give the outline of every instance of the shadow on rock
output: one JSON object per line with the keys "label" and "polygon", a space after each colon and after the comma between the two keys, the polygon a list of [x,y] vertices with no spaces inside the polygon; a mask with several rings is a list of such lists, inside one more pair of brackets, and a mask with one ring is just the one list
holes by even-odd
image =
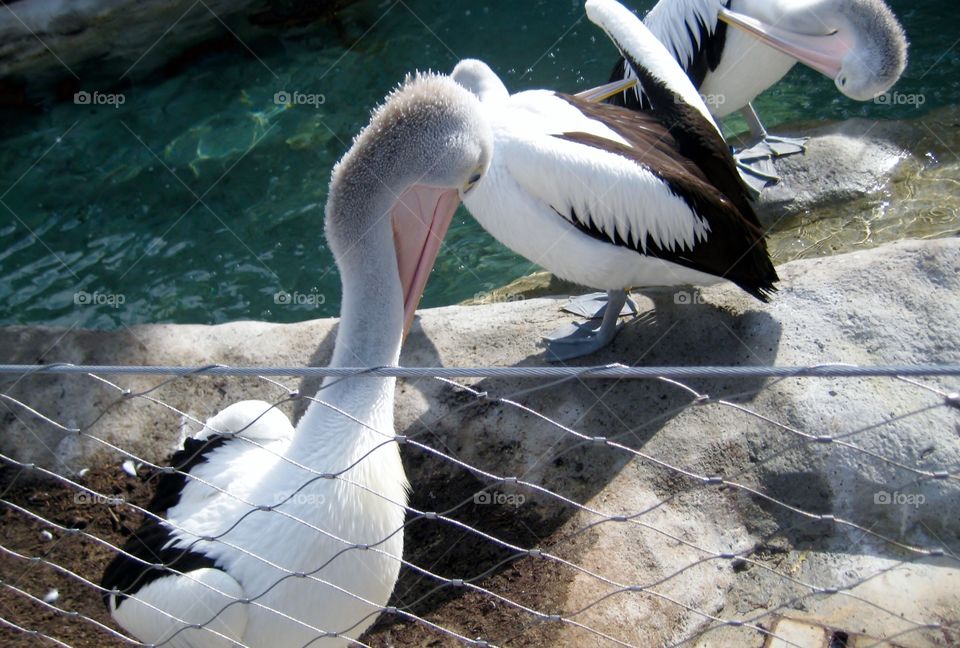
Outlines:
{"label": "shadow on rock", "polygon": [[[398,392],[397,430],[411,439],[401,450],[412,488],[411,508],[448,517],[447,521],[410,513],[406,532],[405,559],[444,578],[484,584],[496,579],[521,580],[532,571],[525,564],[535,560],[512,546],[571,552],[567,558],[575,561],[578,543],[558,536],[561,528],[580,508],[601,493],[659,430],[691,405],[693,394],[679,386],[662,380],[484,379],[460,386],[434,379],[401,382]],[[672,294],[654,293],[656,309],[631,321],[609,347],[576,363],[582,367],[615,363],[654,366],[689,365],[764,365],[773,363],[779,343],[780,326],[770,315],[756,310],[735,314],[708,303],[675,303]],[[404,567],[391,604],[424,617],[455,598],[471,595],[466,589]],[[763,386],[763,381],[685,380],[701,394],[750,396]],[[403,356],[415,356],[419,365],[440,366],[445,355],[415,326]],[[552,583],[542,593],[547,600],[573,576],[570,572],[550,577],[544,561],[534,562],[541,577]],[[531,345],[529,356],[513,366],[533,367],[545,365],[542,350]],[[471,361],[458,358],[459,365],[484,365],[485,355]],[[377,626],[382,630],[399,621],[385,616]],[[606,438],[624,447],[614,447],[597,438]],[[525,484],[541,485],[547,492]]]}

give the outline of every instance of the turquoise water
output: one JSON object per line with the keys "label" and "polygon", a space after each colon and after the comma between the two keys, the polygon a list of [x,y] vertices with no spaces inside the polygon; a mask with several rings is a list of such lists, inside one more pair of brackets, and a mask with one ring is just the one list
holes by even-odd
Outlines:
{"label": "turquoise water", "polygon": [[[610,43],[583,17],[581,1],[487,2],[456,6],[435,0],[409,0],[405,3],[360,2],[341,14],[338,24],[318,26],[287,39],[247,42],[258,58],[240,48],[205,58],[174,78],[121,88],[125,100],[122,106],[58,104],[36,116],[19,118],[0,127],[0,220],[0,324],[38,324],[110,328],[150,322],[213,323],[244,319],[295,321],[336,314],[339,307],[339,279],[322,237],[322,212],[330,170],[381,97],[413,68],[449,71],[460,57],[482,57],[501,73],[511,90],[541,87],[576,90],[605,81],[616,55]],[[768,126],[796,119],[909,118],[958,100],[960,85],[959,22],[943,1],[892,2],[912,41],[910,66],[896,91],[924,94],[923,106],[850,102],[835,91],[832,82],[800,66],[757,103]],[[492,240],[462,209],[456,217],[424,299],[425,307],[456,303],[536,269]],[[277,106],[273,98],[279,90],[324,97],[321,105]],[[275,303],[280,290],[294,295],[290,303]]]}

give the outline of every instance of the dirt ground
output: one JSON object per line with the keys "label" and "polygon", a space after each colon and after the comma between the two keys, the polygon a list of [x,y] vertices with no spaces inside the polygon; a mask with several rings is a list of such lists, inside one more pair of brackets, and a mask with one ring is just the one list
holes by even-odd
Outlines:
{"label": "dirt ground", "polygon": [[[90,470],[81,481],[89,488],[115,498],[113,502],[91,502],[76,489],[54,482],[41,482],[17,468],[0,467],[0,582],[0,617],[78,648],[130,646],[89,619],[119,631],[107,613],[97,589],[42,562],[15,557],[11,552],[56,564],[96,584],[115,551],[83,534],[87,533],[119,547],[140,523],[140,515],[122,501],[145,505],[151,495],[153,483],[126,474],[117,466]],[[558,612],[573,573],[555,563],[516,554],[459,527],[433,520],[417,519],[408,524],[405,534],[405,558],[442,576],[468,580],[527,606],[549,613]],[[549,646],[558,628],[555,623],[539,623],[528,614],[465,587],[445,586],[404,566],[390,604],[472,638],[481,638],[505,646]],[[561,520],[544,521],[524,514],[523,509],[495,512],[467,501],[450,516],[506,542],[548,550],[570,558],[590,537],[551,539]],[[392,646],[460,646],[460,641],[421,622],[398,615],[383,615],[361,640],[377,648]],[[446,510],[450,502],[461,502],[478,489],[478,482],[467,472],[458,479],[435,484],[419,484],[410,505],[424,510]],[[46,645],[36,637],[0,623],[0,646],[9,647]],[[59,595],[54,605],[79,614],[67,617],[13,590],[12,586],[41,599],[55,587]],[[17,508],[81,533],[56,529]]]}

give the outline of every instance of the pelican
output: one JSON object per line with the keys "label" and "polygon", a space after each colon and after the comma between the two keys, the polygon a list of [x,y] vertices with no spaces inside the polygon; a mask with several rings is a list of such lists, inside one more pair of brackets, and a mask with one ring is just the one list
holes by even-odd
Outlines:
{"label": "pelican", "polygon": [[727,279],[765,302],[778,279],[767,251],[763,232],[727,146],[695,88],[663,46],[633,14],[612,0],[590,0],[586,4],[587,15],[604,29],[630,58],[653,105],[647,111],[634,111],[546,90],[531,90],[512,95],[488,65],[470,58],[457,64],[451,76],[480,99],[494,132],[493,160],[485,176],[462,202],[487,231],[515,252],[568,280],[609,292],[599,329],[580,324],[546,336],[548,359],[561,360],[586,355],[608,344],[618,331],[618,319],[627,298],[625,288],[649,286],[708,285]]}
{"label": "pelican", "polygon": [[[803,140],[768,135],[751,103],[764,90],[778,82],[798,61],[831,78],[840,92],[854,100],[867,101],[889,90],[900,77],[907,63],[907,39],[893,12],[880,0],[659,0],[643,21],[674,57],[698,89],[713,114],[718,120],[740,110],[758,144],[737,156],[747,165],[741,167],[757,190],[777,180],[773,166],[764,162],[774,157],[803,151]],[[611,97],[611,103],[637,109],[644,107],[643,89],[637,86]],[[636,79],[636,74],[621,58],[613,71],[612,79]]]}
{"label": "pelican", "polygon": [[[116,622],[143,643],[193,648],[339,646],[352,642],[373,622],[395,586],[403,549],[403,527],[408,486],[393,433],[395,378],[364,377],[350,380],[327,380],[296,427],[267,403],[252,400],[234,404],[207,421],[202,431],[172,457],[178,472],[163,475],[149,508],[163,519],[146,521],[127,543],[125,551],[146,563],[119,553],[104,573],[105,603]],[[334,169],[326,209],[325,232],[343,283],[341,316],[331,367],[397,365],[403,337],[409,328],[443,236],[460,199],[480,178],[489,164],[492,136],[475,97],[445,76],[427,74],[410,78],[384,102]]]}

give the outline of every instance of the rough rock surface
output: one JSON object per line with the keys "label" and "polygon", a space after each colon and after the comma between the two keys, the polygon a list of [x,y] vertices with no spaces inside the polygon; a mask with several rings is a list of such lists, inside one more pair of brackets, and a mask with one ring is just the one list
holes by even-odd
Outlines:
{"label": "rough rock surface", "polygon": [[[570,381],[553,385],[542,379],[460,381],[486,398],[435,380],[403,381],[398,390],[397,431],[487,473],[539,485],[581,506],[523,485],[502,483],[409,444],[403,449],[416,509],[472,513],[469,525],[524,547],[537,547],[577,566],[573,569],[534,555],[507,562],[515,577],[497,580],[496,559],[516,558],[516,551],[486,549],[489,540],[439,521],[427,533],[408,528],[407,559],[429,568],[450,551],[435,569],[451,577],[470,578],[493,568],[481,581],[505,596],[634,645],[668,645],[692,636],[700,646],[762,646],[767,637],[760,630],[715,622],[712,618],[749,622],[795,644],[805,635],[863,635],[907,646],[956,646],[960,608],[960,413],[944,396],[960,387],[956,378],[920,378],[922,386],[893,378],[833,379],[647,381]],[[628,324],[611,347],[581,364],[762,365],[960,363],[960,238],[926,242],[906,241],[847,255],[781,265],[782,289],[770,305],[761,305],[731,286],[717,286],[678,300],[675,293],[650,293],[656,313]],[[335,321],[322,320],[290,325],[242,322],[218,326],[146,326],[114,332],[10,328],[0,330],[0,361],[5,363],[323,365],[329,358]],[[543,364],[538,337],[567,320],[555,298],[424,310],[405,348],[401,363],[410,366],[533,366]],[[90,377],[30,376],[4,380],[0,390],[67,426],[89,426],[89,433],[157,462],[179,441],[180,415],[144,398],[119,399],[118,390]],[[3,453],[68,474],[94,462],[121,462],[97,442],[67,434],[7,400],[0,442]],[[262,380],[193,377],[165,383],[149,396],[201,419],[242,398],[282,399],[287,392]],[[416,613],[466,634],[501,643],[518,632],[516,617],[503,629],[482,620],[505,606],[482,598],[470,616],[471,597],[417,607]],[[609,645],[599,635],[571,624],[543,623],[524,635],[521,645]],[[136,392],[162,383],[159,377],[119,377],[113,381]],[[404,627],[387,626],[385,643],[404,644]],[[916,552],[908,547],[943,548],[943,558]],[[723,477],[725,486],[704,484],[705,477]],[[813,588],[839,588],[840,594],[816,593]],[[916,623],[954,624],[919,630]],[[508,395],[523,408],[494,399]],[[490,501],[476,498],[486,486]]]}

